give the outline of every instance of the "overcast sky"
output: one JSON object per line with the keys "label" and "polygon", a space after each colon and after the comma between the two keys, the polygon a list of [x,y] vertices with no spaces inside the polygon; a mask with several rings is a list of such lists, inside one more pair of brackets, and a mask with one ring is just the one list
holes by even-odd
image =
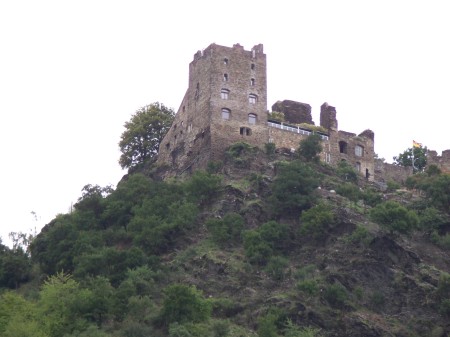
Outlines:
{"label": "overcast sky", "polygon": [[289,99],[311,104],[314,121],[319,124],[319,107],[324,101],[336,107],[339,129],[357,133],[369,128],[375,132],[375,152],[388,161],[412,145],[413,139],[439,152],[450,147],[448,134],[449,108],[446,100],[450,91],[450,52],[449,41],[450,23],[446,1],[384,0],[277,1],[253,0],[202,1],[168,0],[160,1],[66,0],[0,0],[0,97],[1,185],[0,234],[5,242],[10,231],[26,232],[35,227],[38,231],[58,213],[66,213],[80,195],[85,184],[115,185],[125,173],[118,164],[119,152],[118,145],[124,124],[139,107],[157,101],[177,110],[188,86],[188,66],[195,52],[213,43],[229,46],[239,42],[247,50],[262,42],[267,58],[268,110],[276,100]]}

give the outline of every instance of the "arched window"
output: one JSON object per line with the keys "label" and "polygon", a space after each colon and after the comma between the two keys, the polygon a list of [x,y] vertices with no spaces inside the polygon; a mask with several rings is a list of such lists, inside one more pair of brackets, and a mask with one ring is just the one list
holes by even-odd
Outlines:
{"label": "arched window", "polygon": [[222,118],[222,119],[227,120],[229,120],[231,115],[231,111],[230,110],[226,108],[222,108],[221,112]]}
{"label": "arched window", "polygon": [[251,65],[251,70],[255,70],[255,65],[253,62]]}
{"label": "arched window", "polygon": [[223,61],[225,65],[228,65],[229,60],[227,59],[229,58],[224,58]]}
{"label": "arched window", "polygon": [[253,78],[251,78],[250,83],[251,86],[254,86],[255,84],[255,79]]}
{"label": "arched window", "polygon": [[257,95],[253,94],[249,94],[249,103],[254,104],[256,104],[257,100]]}
{"label": "arched window", "polygon": [[229,97],[229,92],[231,92],[227,89],[221,89],[221,98],[227,100]]}
{"label": "arched window", "polygon": [[228,74],[225,73],[223,76],[223,81],[226,82],[228,81]]}
{"label": "arched window", "polygon": [[257,115],[253,113],[249,113],[251,114],[248,114],[248,122],[251,124],[256,124],[257,116]]}
{"label": "arched window", "polygon": [[339,144],[339,149],[340,153],[342,153],[346,154],[347,152],[347,143],[344,141],[340,141]]}
{"label": "arched window", "polygon": [[362,146],[358,145],[356,145],[355,148],[355,155],[361,157],[362,157],[364,152],[364,148]]}

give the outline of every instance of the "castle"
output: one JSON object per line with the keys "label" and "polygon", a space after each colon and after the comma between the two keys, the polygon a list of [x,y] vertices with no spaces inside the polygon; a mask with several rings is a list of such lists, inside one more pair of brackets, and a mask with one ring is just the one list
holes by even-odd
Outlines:
{"label": "castle", "polygon": [[[226,149],[233,143],[244,142],[262,148],[267,143],[274,143],[277,149],[287,149],[293,152],[299,145],[300,141],[312,133],[320,134],[322,141],[321,160],[332,165],[344,160],[350,164],[364,177],[370,181],[391,179],[402,180],[412,173],[411,169],[384,163],[375,159],[374,144],[374,132],[368,129],[358,134],[339,130],[335,108],[325,103],[321,106],[320,117],[320,126],[315,126],[311,116],[311,106],[307,104],[288,100],[278,101],[272,106],[272,110],[284,114],[284,121],[277,118],[267,110],[266,56],[262,44],[255,45],[249,52],[238,44],[228,47],[212,44],[205,49],[197,52],[189,66],[189,85],[170,129],[161,143],[157,162],[169,165],[175,172],[180,173],[191,170],[204,169],[210,161],[221,160]],[[436,153],[435,161],[440,161]]]}

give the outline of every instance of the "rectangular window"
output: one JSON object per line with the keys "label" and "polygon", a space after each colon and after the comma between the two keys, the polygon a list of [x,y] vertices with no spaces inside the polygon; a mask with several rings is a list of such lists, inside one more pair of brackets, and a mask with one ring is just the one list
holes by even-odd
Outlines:
{"label": "rectangular window", "polygon": [[359,145],[356,145],[355,148],[355,155],[361,157],[363,156],[363,147]]}

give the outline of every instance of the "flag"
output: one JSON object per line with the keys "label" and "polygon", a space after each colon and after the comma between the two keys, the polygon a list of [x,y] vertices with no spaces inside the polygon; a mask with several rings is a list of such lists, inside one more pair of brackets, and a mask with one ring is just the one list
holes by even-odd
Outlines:
{"label": "flag", "polygon": [[413,140],[413,147],[418,148],[422,148],[422,144],[417,142]]}

